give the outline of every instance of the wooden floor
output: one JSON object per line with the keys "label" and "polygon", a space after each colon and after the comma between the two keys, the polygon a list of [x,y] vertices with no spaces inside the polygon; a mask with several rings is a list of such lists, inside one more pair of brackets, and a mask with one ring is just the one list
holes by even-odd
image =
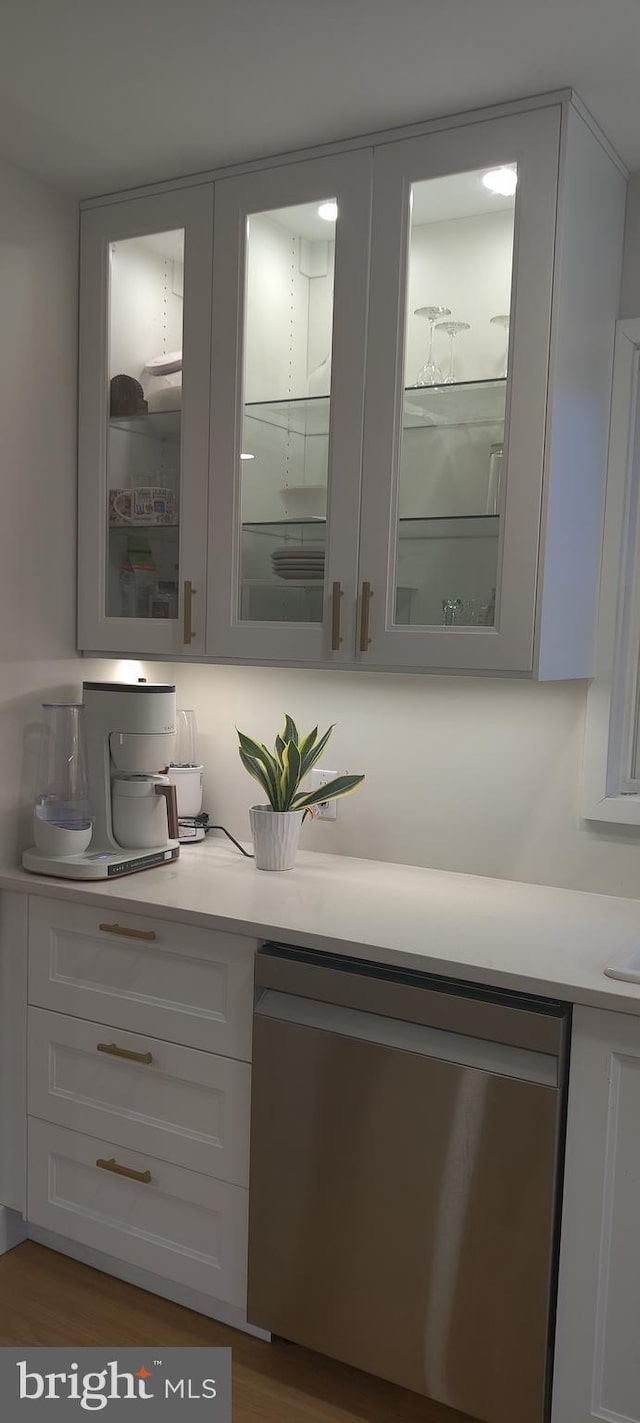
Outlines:
{"label": "wooden floor", "polygon": [[229,1345],[233,1351],[233,1423],[473,1423],[466,1416],[429,1402],[416,1395],[292,1345],[262,1342],[96,1271],[29,1241],[0,1258],[0,1346],[86,1346]]}

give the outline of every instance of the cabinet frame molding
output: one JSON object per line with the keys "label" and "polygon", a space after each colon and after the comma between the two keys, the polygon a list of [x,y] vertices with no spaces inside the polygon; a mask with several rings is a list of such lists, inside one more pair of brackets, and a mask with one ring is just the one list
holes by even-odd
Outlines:
{"label": "cabinet frame molding", "polygon": [[588,820],[640,826],[640,780],[632,775],[636,751],[640,701],[640,317],[617,322],[616,331],[605,514],[596,651],[596,669],[587,704],[583,794],[583,813]]}
{"label": "cabinet frame molding", "polygon": [[526,95],[519,99],[431,118],[417,123],[399,126],[391,130],[375,130],[369,133],[309,147],[303,150],[290,150],[282,154],[235,163],[149,184],[141,184],[121,191],[92,196],[83,200],[80,205],[81,210],[128,201],[135,197],[186,188],[208,181],[237,176],[310,158],[325,157],[372,146],[389,141],[402,140],[438,132],[442,129],[466,125],[472,122],[528,112],[554,104],[570,104],[578,112],[625,179],[629,176],[628,170],[587,108],[573,89],[567,87],[538,94]]}

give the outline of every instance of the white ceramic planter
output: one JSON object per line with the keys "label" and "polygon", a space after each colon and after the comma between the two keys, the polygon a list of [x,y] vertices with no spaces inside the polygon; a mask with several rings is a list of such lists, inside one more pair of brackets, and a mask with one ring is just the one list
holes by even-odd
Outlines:
{"label": "white ceramic planter", "polygon": [[305,812],[301,811],[276,812],[267,806],[255,806],[250,809],[250,820],[254,847],[256,868],[264,870],[286,870],[294,867],[298,848],[302,824]]}

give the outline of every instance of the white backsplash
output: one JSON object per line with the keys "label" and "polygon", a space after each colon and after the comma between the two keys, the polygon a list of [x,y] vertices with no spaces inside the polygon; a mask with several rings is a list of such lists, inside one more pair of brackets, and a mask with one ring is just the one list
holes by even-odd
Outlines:
{"label": "white backsplash", "polygon": [[[280,728],[286,710],[305,728],[338,723],[323,763],[331,770],[365,771],[365,786],[338,805],[338,821],[307,824],[302,833],[305,848],[640,897],[640,835],[625,829],[589,826],[580,819],[580,793],[586,687],[584,683],[531,684],[514,680],[319,672],[264,668],[189,666],[147,663],[142,670],[151,680],[176,680],[179,704],[196,708],[205,770],[205,809],[240,838],[249,839],[248,806],[261,800],[259,788],[245,773],[237,755],[236,725],[269,744]],[[98,664],[98,675],[113,676],[113,663]]]}

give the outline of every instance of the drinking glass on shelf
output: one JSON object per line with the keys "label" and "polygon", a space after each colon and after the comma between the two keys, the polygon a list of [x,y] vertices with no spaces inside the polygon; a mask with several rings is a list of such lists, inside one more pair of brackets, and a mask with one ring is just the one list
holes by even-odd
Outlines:
{"label": "drinking glass on shelf", "polygon": [[495,589],[493,589],[491,598],[470,597],[464,601],[459,598],[442,599],[442,622],[444,626],[492,626],[494,622],[495,610]]}
{"label": "drinking glass on shelf", "polygon": [[451,310],[445,306],[431,305],[415,309],[414,315],[426,319],[429,323],[429,339],[427,359],[417,374],[415,381],[416,386],[430,386],[442,383],[442,372],[433,359],[433,351],[434,329],[439,318],[451,315]]}
{"label": "drinking glass on shelf", "polygon": [[505,346],[503,363],[501,371],[501,377],[506,378],[508,370],[509,331],[510,316],[507,312],[507,314],[499,314],[490,318],[490,324],[500,327],[505,331]]}
{"label": "drinking glass on shelf", "polygon": [[449,370],[443,381],[443,384],[456,384],[454,348],[454,341],[459,332],[471,329],[470,323],[462,321],[445,321],[436,323],[436,329],[442,330],[448,334],[450,339],[449,364]]}
{"label": "drinking glass on shelf", "polygon": [[457,598],[447,598],[442,600],[442,624],[445,626],[452,626],[460,623],[464,621],[464,607],[461,599]]}

